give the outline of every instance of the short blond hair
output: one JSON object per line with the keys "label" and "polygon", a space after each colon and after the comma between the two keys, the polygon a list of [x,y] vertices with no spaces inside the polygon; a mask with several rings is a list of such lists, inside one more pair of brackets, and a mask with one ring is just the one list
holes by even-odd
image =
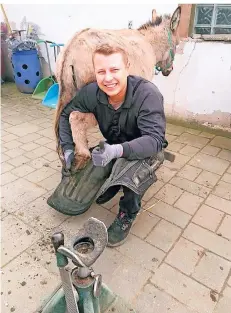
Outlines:
{"label": "short blond hair", "polygon": [[95,50],[93,52],[92,59],[93,65],[94,63],[94,58],[96,54],[101,54],[107,56],[116,53],[120,53],[122,54],[125,65],[129,64],[128,63],[128,56],[125,50],[122,48],[118,46],[109,45],[107,42],[106,44],[102,44],[97,46]]}

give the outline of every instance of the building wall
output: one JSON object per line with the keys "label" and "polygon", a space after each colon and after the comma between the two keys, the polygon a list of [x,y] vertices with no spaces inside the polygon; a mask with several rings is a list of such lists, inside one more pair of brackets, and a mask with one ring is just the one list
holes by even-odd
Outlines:
{"label": "building wall", "polygon": [[182,4],[181,7],[181,17],[179,27],[179,34],[180,38],[187,38],[189,34],[189,29],[191,16],[192,4]]}
{"label": "building wall", "polygon": [[[209,122],[216,125],[230,126],[231,106],[231,44],[219,42],[199,42],[191,39],[186,42],[182,41],[179,48],[174,63],[174,70],[168,77],[164,77],[161,73],[154,77],[154,81],[164,95],[166,113],[171,116],[202,122]],[[134,4],[131,10],[131,5],[77,5],[69,4],[63,5],[59,4],[55,5],[48,4],[44,11],[44,5],[39,5],[5,4],[4,6],[10,22],[14,29],[20,29],[26,26],[26,22],[32,22],[38,26],[40,33],[38,37],[60,43],[65,43],[72,37],[75,32],[87,27],[116,29],[128,27],[128,22],[133,20],[133,28],[136,28],[151,18],[152,9],[155,8],[159,14],[171,14],[175,10],[176,5],[153,4],[139,5]],[[182,16],[179,28],[180,38],[187,38],[188,34],[191,10],[192,6],[189,4],[182,5]],[[47,59],[44,47],[41,46],[41,52],[44,57],[43,66],[44,72],[44,76],[49,75],[47,63]],[[51,61],[53,71],[55,68],[55,64],[52,50],[50,50]]]}
{"label": "building wall", "polygon": [[195,40],[181,43],[181,52],[177,54],[174,63],[174,70],[167,78],[162,75],[155,76],[155,82],[164,95],[166,111],[169,115],[201,122],[208,122],[214,125],[230,126],[231,114],[231,44],[220,42],[199,42]]}
{"label": "building wall", "polygon": [[114,4],[90,4],[46,4],[46,6],[37,4],[3,4],[10,23],[15,24],[17,30],[25,17],[28,22],[33,22],[39,26],[42,34],[42,39],[44,38],[58,42],[65,42],[77,31],[81,29],[90,27],[115,29],[128,28],[128,21],[133,21],[133,28],[137,28],[143,23],[151,19],[152,9],[156,9],[158,14],[172,14],[177,6],[176,4],[166,4],[155,3],[151,4],[133,4],[131,8],[131,4],[118,5]]}
{"label": "building wall", "polygon": [[[144,23],[151,19],[152,13],[152,9],[156,9],[158,14],[169,14],[173,13],[177,6],[176,4],[131,4],[126,4],[122,5],[110,4],[107,5],[103,4],[46,4],[3,4],[10,23],[13,29],[27,29],[27,23],[33,22],[38,27],[39,31],[39,38],[49,40],[58,43],[65,43],[78,31],[85,28],[102,28],[115,29],[128,28],[128,22],[133,21],[133,28],[137,28]],[[40,44],[41,53],[44,58],[43,62],[44,76],[49,75],[48,69],[46,52],[43,44]],[[50,49],[51,66],[54,72],[55,67],[55,62],[52,49]]]}

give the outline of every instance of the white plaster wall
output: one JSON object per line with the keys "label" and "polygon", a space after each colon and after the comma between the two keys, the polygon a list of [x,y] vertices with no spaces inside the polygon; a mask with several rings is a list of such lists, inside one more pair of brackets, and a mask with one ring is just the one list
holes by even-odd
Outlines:
{"label": "white plaster wall", "polygon": [[176,4],[161,4],[154,3],[152,4],[125,4],[107,4],[45,4],[4,4],[4,7],[10,22],[15,22],[18,28],[24,16],[26,16],[27,20],[35,23],[40,26],[45,38],[50,40],[66,42],[75,32],[83,28],[90,27],[107,28],[111,29],[128,28],[128,20],[132,20],[134,29],[151,18],[151,12],[154,7],[159,14],[171,14],[177,6]]}
{"label": "white plaster wall", "polygon": [[[231,44],[219,42],[202,42],[190,41],[185,43],[182,54],[177,54],[175,59],[173,72],[168,77],[164,77],[160,74],[155,77],[155,82],[164,95],[165,99],[167,113],[188,117],[199,118],[203,116],[212,117],[216,120],[223,112],[229,120],[231,111]],[[221,124],[225,121],[216,121]]]}
{"label": "white plaster wall", "polygon": [[[158,14],[172,14],[178,5],[175,4],[154,4],[117,4],[84,4],[15,4],[4,4],[4,7],[9,20],[14,29],[20,29],[22,21],[26,17],[26,22],[32,22],[38,25],[41,32],[40,39],[44,39],[65,44],[74,34],[76,32],[82,29],[91,27],[98,28],[118,29],[123,28],[128,28],[128,22],[133,20],[133,28],[137,28],[142,24],[148,21],[151,17],[152,9],[155,8]],[[50,55],[52,69],[54,72],[55,64],[53,54],[53,50],[51,48]],[[47,63],[46,51],[41,43],[41,51]]]}
{"label": "white plaster wall", "polygon": [[[167,77],[162,76],[162,74],[155,76],[154,81],[164,95],[165,101],[166,112],[171,115],[175,115],[185,118],[192,118],[203,122],[207,120],[213,124],[220,124],[226,126],[230,126],[231,107],[231,44],[219,42],[197,42],[192,40],[185,43],[183,49],[182,54],[176,54],[174,65],[174,71]],[[50,40],[59,43],[65,43],[72,37],[75,32],[87,27],[115,29],[124,28],[128,28],[128,21],[132,20],[134,29],[151,18],[151,12],[154,7],[159,14],[172,13],[177,6],[174,4],[154,4],[139,4],[129,5],[79,4],[49,4],[45,5],[33,4],[5,4],[4,6],[9,20],[18,30],[22,21],[25,17],[27,22],[32,22],[36,24],[40,27],[41,33],[40,38]],[[52,68],[54,71],[55,65],[52,49],[50,52]],[[42,50],[43,55],[47,61],[44,48]]]}

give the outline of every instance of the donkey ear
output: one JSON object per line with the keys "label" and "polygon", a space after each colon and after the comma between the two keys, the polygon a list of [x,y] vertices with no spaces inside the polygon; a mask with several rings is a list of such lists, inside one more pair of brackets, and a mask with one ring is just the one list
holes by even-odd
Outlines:
{"label": "donkey ear", "polygon": [[177,28],[179,24],[181,15],[181,7],[179,6],[174,12],[171,18],[170,23],[170,29],[173,31],[175,31]]}
{"label": "donkey ear", "polygon": [[155,23],[157,16],[156,10],[154,8],[152,11],[152,23]]}

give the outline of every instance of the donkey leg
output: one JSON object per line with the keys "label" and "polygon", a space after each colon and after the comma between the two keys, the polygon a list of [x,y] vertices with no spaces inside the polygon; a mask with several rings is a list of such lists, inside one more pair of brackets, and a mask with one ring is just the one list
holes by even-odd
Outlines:
{"label": "donkey leg", "polygon": [[85,167],[88,161],[91,157],[91,155],[88,147],[87,134],[87,129],[88,129],[97,125],[97,121],[92,113],[83,113],[76,111],[75,111],[70,114],[69,120],[71,127],[72,132],[73,140],[75,144],[75,159],[76,169],[81,169]]}

